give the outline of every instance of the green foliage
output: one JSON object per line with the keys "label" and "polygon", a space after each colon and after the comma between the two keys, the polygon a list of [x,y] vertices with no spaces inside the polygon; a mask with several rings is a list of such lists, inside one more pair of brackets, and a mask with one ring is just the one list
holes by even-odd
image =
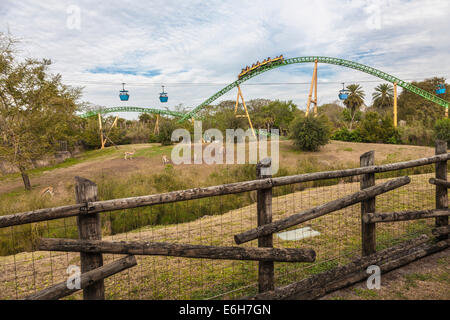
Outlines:
{"label": "green foliage", "polygon": [[0,33],[0,159],[20,169],[26,189],[31,188],[26,170],[33,166],[33,162],[41,159],[45,156],[51,154],[58,149],[59,141],[64,139],[71,146],[77,141],[80,121],[75,112],[79,109],[80,105],[78,101],[81,95],[81,89],[68,87],[62,83],[60,75],[53,75],[48,72],[51,61],[46,59],[39,60],[35,59],[16,59],[15,40],[10,37]]}
{"label": "green foliage", "polygon": [[350,111],[351,120],[350,123],[350,129],[352,129],[353,123],[355,120],[355,116],[357,112],[364,103],[364,100],[365,94],[362,88],[359,84],[352,84],[346,87],[349,92],[348,97],[343,103]]}
{"label": "green foliage", "polygon": [[385,83],[379,85],[375,88],[375,92],[372,94],[373,100],[373,107],[378,110],[380,111],[384,111],[393,107],[393,86],[389,84]]}
{"label": "green foliage", "polygon": [[388,143],[392,144],[396,144],[400,142],[400,136],[398,131],[394,128],[392,118],[388,115],[381,117],[378,113],[374,112],[367,112],[364,118],[358,127],[360,135],[361,135],[363,142]]}
{"label": "green foliage", "polygon": [[396,144],[401,142],[400,133],[393,126],[392,118],[388,115],[381,116],[375,112],[366,112],[362,120],[356,129],[350,130],[344,127],[334,132],[331,139],[336,140],[352,142],[368,142],[383,143]]}
{"label": "green foliage", "polygon": [[[127,129],[124,133],[123,137],[126,141],[128,143],[144,143],[148,142],[149,138],[150,135],[152,131],[147,123],[144,123],[140,121],[139,122],[135,122],[130,126]],[[122,142],[119,136],[118,141]]]}
{"label": "green foliage", "polygon": [[288,131],[289,125],[294,118],[296,113],[298,110],[296,105],[291,101],[281,101],[277,100],[264,104],[260,104],[253,102],[249,104],[250,108],[250,112],[252,116],[253,125],[258,128],[266,128],[269,132],[272,128],[279,129],[281,135],[287,135]]}
{"label": "green foliage", "polygon": [[414,145],[429,146],[434,146],[435,144],[434,137],[434,133],[432,128],[424,127],[422,121],[414,121],[407,126],[403,127],[399,127],[399,130],[402,144]]}
{"label": "green foliage", "polygon": [[450,146],[450,118],[444,118],[437,120],[434,127],[434,132],[435,138],[440,140],[447,141],[448,146]]}
{"label": "green foliage", "polygon": [[[412,126],[412,123],[421,123],[422,126],[426,128],[432,128],[437,120],[444,116],[445,108],[430,101],[422,98],[407,90],[403,90],[399,96],[398,101],[398,119],[406,121],[408,126]],[[412,82],[412,84],[435,95],[436,84],[445,83],[445,78],[436,78],[427,79],[421,82]],[[440,95],[441,98],[448,101],[450,100],[450,94],[447,89],[446,94]]]}
{"label": "green foliage", "polygon": [[163,146],[168,145],[172,145],[173,143],[171,139],[172,135],[172,133],[177,127],[175,120],[163,119],[160,122],[160,132],[157,139]]}
{"label": "green foliage", "polygon": [[330,135],[330,130],[327,118],[324,116],[315,117],[311,115],[311,116],[306,117],[302,115],[297,117],[292,121],[290,129],[291,133],[291,138],[295,139],[294,140],[294,144],[301,150],[308,151],[318,151],[320,147],[328,143]]}
{"label": "green foliage", "polygon": [[351,142],[361,142],[364,140],[363,139],[358,129],[354,130],[350,130],[345,127],[343,127],[335,132],[331,137],[332,140],[337,140]]}
{"label": "green foliage", "polygon": [[321,106],[318,107],[318,114],[321,115],[325,115],[333,126],[335,128],[341,127],[343,121],[342,117],[343,111],[347,111],[348,110],[343,108],[343,107],[336,103],[332,103],[328,104],[325,104]]}

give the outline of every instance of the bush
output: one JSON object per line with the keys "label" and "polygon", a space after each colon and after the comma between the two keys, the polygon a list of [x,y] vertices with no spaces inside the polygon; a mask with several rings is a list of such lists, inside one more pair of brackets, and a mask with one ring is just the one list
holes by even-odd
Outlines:
{"label": "bush", "polygon": [[362,142],[363,140],[360,133],[358,129],[353,130],[351,131],[345,127],[336,131],[331,137],[332,140],[337,140],[351,142]]}
{"label": "bush", "polygon": [[165,120],[160,123],[160,132],[158,136],[157,137],[157,141],[161,143],[161,145],[165,146],[166,145],[172,145],[173,143],[171,140],[172,132],[177,128],[174,122],[169,120]]}
{"label": "bush", "polygon": [[307,117],[300,115],[292,121],[290,126],[291,138],[294,139],[294,144],[300,149],[306,151],[317,151],[322,146],[328,143],[330,135],[330,131],[327,118],[324,116],[315,117],[311,115]]}
{"label": "bush", "polygon": [[444,118],[437,120],[434,127],[434,136],[435,138],[440,140],[447,141],[447,143],[450,147],[450,118]]}
{"label": "bush", "polygon": [[423,122],[415,121],[405,127],[400,127],[399,130],[400,130],[401,142],[404,144],[413,145],[430,146],[434,146],[434,133],[433,129],[424,127]]}
{"label": "bush", "polygon": [[360,133],[362,138],[363,142],[388,143],[392,144],[396,144],[400,142],[400,135],[396,128],[394,127],[392,119],[388,114],[382,117],[376,112],[367,112],[364,118],[358,127]]}
{"label": "bush", "polygon": [[158,135],[156,135],[152,133],[150,133],[148,141],[150,143],[155,143],[160,142],[158,138]]}

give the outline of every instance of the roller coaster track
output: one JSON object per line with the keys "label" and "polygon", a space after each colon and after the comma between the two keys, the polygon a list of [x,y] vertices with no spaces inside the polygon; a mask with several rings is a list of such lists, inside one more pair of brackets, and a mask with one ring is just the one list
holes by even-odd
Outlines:
{"label": "roller coaster track", "polygon": [[143,107],[123,106],[118,107],[113,107],[102,109],[97,110],[89,111],[85,113],[80,116],[82,118],[87,118],[95,116],[98,114],[104,114],[116,112],[130,112],[147,113],[172,116],[180,118],[186,115],[184,113],[167,110],[148,108]]}
{"label": "roller coaster track", "polygon": [[244,82],[262,73],[282,66],[300,63],[312,63],[316,60],[320,63],[332,64],[341,66],[361,71],[392,83],[397,83],[397,85],[424,98],[448,109],[450,103],[428,92],[402,80],[377,69],[355,62],[338,58],[315,56],[308,56],[304,57],[289,58],[275,64],[262,66],[262,67],[244,76],[228,85],[207,99],[188,113],[182,116],[179,122],[182,122],[193,117],[200,109],[210,104],[224,94]]}

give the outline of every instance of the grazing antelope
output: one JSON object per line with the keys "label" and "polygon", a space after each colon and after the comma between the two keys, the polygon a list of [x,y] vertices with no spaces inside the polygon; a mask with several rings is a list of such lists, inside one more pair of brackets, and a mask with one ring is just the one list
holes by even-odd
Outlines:
{"label": "grazing antelope", "polygon": [[171,163],[171,159],[170,161],[166,156],[167,155],[163,155],[162,157],[163,165],[165,166],[167,164]]}
{"label": "grazing antelope", "polygon": [[128,151],[129,152],[124,152],[124,159],[126,160],[128,160],[126,159],[131,160],[133,155],[135,154],[135,151],[134,148],[132,152]]}
{"label": "grazing antelope", "polygon": [[45,188],[40,192],[40,196],[42,197],[46,194],[48,193],[52,198],[54,195],[54,191],[53,187],[50,186]]}

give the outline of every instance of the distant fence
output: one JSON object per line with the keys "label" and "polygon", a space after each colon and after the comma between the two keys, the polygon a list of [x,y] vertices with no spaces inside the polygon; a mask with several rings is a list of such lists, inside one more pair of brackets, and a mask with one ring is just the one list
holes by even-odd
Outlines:
{"label": "distant fence", "polygon": [[[75,185],[76,204],[8,215],[0,217],[0,228],[11,228],[16,226],[72,217],[77,217],[78,239],[42,237],[33,247],[40,252],[50,252],[50,267],[53,271],[52,252],[79,252],[81,269],[80,287],[69,289],[65,281],[37,286],[35,256],[31,258],[34,293],[24,296],[18,294],[19,279],[17,275],[21,267],[14,254],[12,261],[0,263],[0,269],[14,270],[15,280],[3,283],[15,285],[16,298],[39,299],[56,299],[65,297],[83,289],[84,299],[105,299],[105,279],[127,269],[141,266],[134,256],[162,256],[183,258],[256,261],[258,265],[257,272],[257,291],[244,297],[259,299],[316,298],[338,288],[366,278],[365,268],[373,264],[378,264],[384,272],[400,266],[431,253],[444,249],[449,246],[448,233],[448,197],[447,162],[450,158],[445,142],[437,141],[435,156],[409,161],[374,166],[374,151],[361,155],[359,168],[320,172],[273,178],[270,171],[270,159],[264,159],[256,166],[258,180],[247,181],[202,188],[198,188],[136,197],[98,201],[96,183],[77,176]],[[219,245],[222,240],[211,237],[209,245],[163,241],[151,241],[133,240],[111,241],[102,239],[102,221],[100,213],[161,205],[198,199],[245,193],[256,190],[256,227],[233,233],[233,220],[228,227],[223,221],[217,224],[220,228],[231,227],[235,243],[239,245],[256,240],[259,247]],[[337,220],[344,225],[335,232],[341,237],[350,237],[353,242],[360,244],[361,256],[340,266],[336,265],[311,273],[299,280],[294,277],[285,277],[291,281],[277,285],[275,262],[289,263],[298,267],[303,264],[310,266],[319,257],[323,263],[333,260],[324,260],[326,251],[312,242],[307,246],[303,243],[292,248],[274,248],[274,235],[307,222],[311,223],[332,213],[339,212],[360,203],[360,242],[355,242],[354,236],[339,231],[356,225],[354,221]],[[294,208],[275,211],[283,211],[274,222],[273,207],[273,191],[278,187],[327,179],[341,179],[360,175],[360,189],[344,196],[305,208],[296,213],[295,196],[289,203]],[[425,182],[435,187],[435,207],[412,210],[395,210],[378,212],[376,199],[389,192],[408,185],[412,181],[410,176],[400,174],[404,170],[435,164],[435,177]],[[377,251],[377,224],[401,223],[430,218],[435,220],[434,227],[428,234],[412,238],[414,231],[407,235],[407,240]],[[400,173],[390,179],[375,185],[375,174],[394,171]],[[127,256],[104,265],[105,254]],[[249,286],[243,281],[229,288],[229,292]],[[253,274],[248,265],[243,263],[241,272]],[[215,272],[224,274],[231,271],[225,264],[223,269]],[[221,293],[217,291],[207,297],[216,299]],[[286,275],[296,271],[292,268],[285,267]],[[66,266],[70,264],[70,259],[76,261],[73,256],[67,256]],[[142,279],[151,285],[146,273]],[[216,232],[211,221],[211,236]],[[337,227],[324,224],[324,229]],[[166,234],[163,239],[171,239],[171,235]],[[179,282],[183,276],[179,267]],[[165,278],[169,284],[171,274]],[[246,225],[242,217],[241,226]],[[340,192],[334,189],[326,192]],[[15,236],[12,228],[11,238]],[[399,207],[393,203],[391,207]]]}

